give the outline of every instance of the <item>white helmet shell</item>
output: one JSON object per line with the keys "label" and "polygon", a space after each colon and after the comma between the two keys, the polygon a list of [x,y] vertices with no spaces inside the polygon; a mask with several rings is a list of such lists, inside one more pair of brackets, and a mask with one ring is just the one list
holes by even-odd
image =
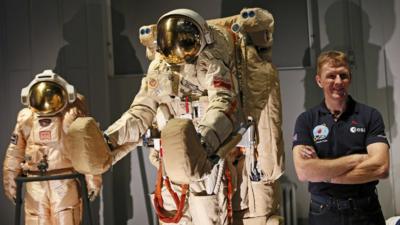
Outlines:
{"label": "white helmet shell", "polygon": [[205,39],[205,41],[208,45],[209,44],[213,43],[213,39],[211,35],[210,30],[208,25],[202,16],[196,12],[190,9],[175,9],[165,14],[160,17],[157,23],[167,16],[175,15],[179,15],[184,16],[190,18],[195,21],[201,30]]}
{"label": "white helmet shell", "polygon": [[[31,93],[31,89],[37,86],[37,84],[42,83],[53,83],[62,88],[65,92],[66,93],[65,98],[65,102],[68,103],[73,103],[76,99],[76,94],[74,86],[71,85],[67,82],[60,76],[56,74],[51,70],[45,70],[41,73],[36,75],[34,79],[31,81],[29,85],[21,90],[21,103],[26,106],[31,107],[30,98]],[[57,113],[63,109],[65,108],[66,104],[58,110],[54,112],[48,113],[45,115],[52,115]]]}
{"label": "white helmet shell", "polygon": [[192,10],[186,9],[178,9],[169,12],[160,17],[157,23],[157,49],[161,54],[166,62],[170,64],[174,64],[189,63],[193,62],[202,51],[207,44],[211,44],[213,42],[209,27],[204,19],[197,13]]}

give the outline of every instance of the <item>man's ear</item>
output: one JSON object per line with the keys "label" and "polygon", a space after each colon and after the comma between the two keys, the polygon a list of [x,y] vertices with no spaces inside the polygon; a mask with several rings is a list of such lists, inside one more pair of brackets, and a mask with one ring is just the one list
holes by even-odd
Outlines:
{"label": "man's ear", "polygon": [[315,77],[315,79],[319,87],[322,88],[321,76],[317,74]]}

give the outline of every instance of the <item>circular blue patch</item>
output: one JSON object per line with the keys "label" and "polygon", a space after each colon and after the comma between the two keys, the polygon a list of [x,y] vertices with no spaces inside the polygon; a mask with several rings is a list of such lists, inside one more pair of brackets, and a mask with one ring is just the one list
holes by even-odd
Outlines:
{"label": "circular blue patch", "polygon": [[319,141],[324,139],[328,136],[329,132],[329,131],[328,127],[324,124],[316,126],[313,130],[314,141]]}

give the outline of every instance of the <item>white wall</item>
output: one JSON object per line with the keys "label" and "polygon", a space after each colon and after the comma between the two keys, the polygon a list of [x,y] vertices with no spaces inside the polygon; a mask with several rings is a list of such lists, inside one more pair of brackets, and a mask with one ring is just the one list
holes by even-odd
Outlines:
{"label": "white wall", "polygon": [[[393,189],[393,193],[392,197],[395,204],[395,214],[400,216],[400,163],[398,159],[400,159],[400,85],[400,62],[399,64],[400,56],[400,2],[395,0],[394,5],[384,5],[382,11],[390,10],[393,9],[396,13],[393,29],[393,33],[385,33],[387,40],[384,48],[386,59],[384,63],[385,71],[387,71],[387,76],[392,79],[387,83],[393,87],[393,105],[390,105],[390,111],[393,112],[395,124],[391,129],[392,133],[391,148],[391,162],[392,166],[391,173],[391,182]],[[383,12],[382,14],[383,16],[381,24],[384,29],[385,25],[388,20],[389,20]]]}
{"label": "white wall", "polygon": [[291,148],[292,144],[293,131],[295,122],[298,115],[305,110],[304,106],[305,92],[303,81],[306,75],[306,70],[291,70],[279,71],[281,86],[283,117],[283,124],[282,128],[283,132],[286,160],[286,165],[285,176],[292,182],[296,183],[297,189],[296,195],[298,216],[302,218],[306,218],[308,214],[308,204],[310,197],[307,187],[307,183],[298,181],[294,168]]}

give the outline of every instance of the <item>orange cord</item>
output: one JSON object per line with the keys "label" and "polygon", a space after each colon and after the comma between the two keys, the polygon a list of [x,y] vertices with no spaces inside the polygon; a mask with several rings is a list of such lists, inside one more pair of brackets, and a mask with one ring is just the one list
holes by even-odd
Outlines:
{"label": "orange cord", "polygon": [[[189,186],[188,184],[184,184],[180,186],[182,190],[180,191],[182,192],[179,200],[178,195],[177,195],[172,188],[168,177],[164,179],[162,176],[162,164],[160,160],[160,165],[157,174],[156,188],[154,197],[153,201],[155,206],[156,213],[161,221],[167,223],[175,223],[179,222],[183,215],[183,211],[186,199],[186,194]],[[174,214],[166,210],[163,206],[163,200],[161,192],[162,192],[163,181],[172,197],[176,206],[177,210],[173,216],[168,216],[168,214]]]}

